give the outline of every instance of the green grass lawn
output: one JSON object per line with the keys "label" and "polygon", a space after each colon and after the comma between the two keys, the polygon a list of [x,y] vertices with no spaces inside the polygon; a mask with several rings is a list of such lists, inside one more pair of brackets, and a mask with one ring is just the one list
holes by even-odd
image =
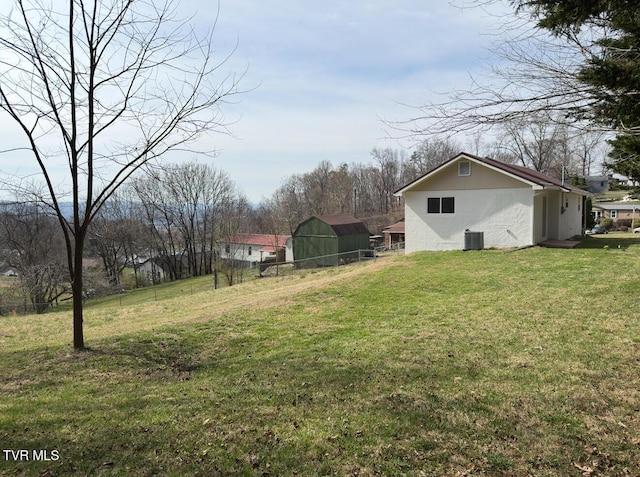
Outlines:
{"label": "green grass lawn", "polygon": [[[420,253],[292,276],[262,279],[215,291],[205,290],[127,306],[97,305],[87,308],[84,332],[89,349],[80,353],[72,351],[70,313],[0,318],[0,475],[266,476],[387,475],[639,476],[640,472],[640,245],[632,234],[589,237],[582,248],[571,250],[532,248],[514,252],[495,251]],[[27,450],[31,460],[16,461],[5,450]],[[33,461],[33,451],[47,450],[54,460]]]}

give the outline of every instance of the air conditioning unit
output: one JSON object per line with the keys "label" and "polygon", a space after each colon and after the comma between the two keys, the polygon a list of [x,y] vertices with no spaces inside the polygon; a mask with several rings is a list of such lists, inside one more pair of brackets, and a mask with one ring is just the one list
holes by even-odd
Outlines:
{"label": "air conditioning unit", "polygon": [[482,250],[484,247],[484,236],[483,232],[477,232],[468,230],[465,230],[464,243],[464,250]]}

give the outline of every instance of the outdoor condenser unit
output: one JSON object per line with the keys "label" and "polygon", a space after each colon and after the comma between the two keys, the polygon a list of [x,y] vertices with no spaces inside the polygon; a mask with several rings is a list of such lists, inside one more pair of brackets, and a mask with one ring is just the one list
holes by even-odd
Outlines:
{"label": "outdoor condenser unit", "polygon": [[477,232],[468,230],[465,230],[464,243],[464,250],[482,250],[484,247],[484,236],[483,232]]}

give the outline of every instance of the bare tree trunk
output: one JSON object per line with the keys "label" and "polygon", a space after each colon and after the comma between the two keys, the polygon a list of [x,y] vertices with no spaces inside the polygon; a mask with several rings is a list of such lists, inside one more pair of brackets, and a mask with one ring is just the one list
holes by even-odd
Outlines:
{"label": "bare tree trunk", "polygon": [[[229,57],[214,62],[213,29],[200,36],[187,19],[179,17],[179,6],[171,0],[149,3],[113,0],[91,2],[69,1],[65,10],[36,0],[16,0],[15,7],[0,15],[3,32],[0,38],[3,59],[0,63],[0,112],[12,119],[24,134],[25,143],[3,146],[3,152],[18,151],[27,146],[37,163],[46,186],[45,193],[33,192],[39,202],[47,204],[57,217],[65,236],[68,268],[73,292],[74,324],[74,348],[84,348],[82,305],[83,277],[82,261],[87,230],[95,216],[121,186],[142,167],[173,149],[186,149],[203,135],[226,129],[219,109],[225,98],[237,94],[237,76],[219,71]],[[73,220],[66,216],[60,205],[69,186],[73,202]],[[67,166],[66,183],[61,188],[51,172],[60,162]],[[180,71],[178,83],[167,89],[164,81],[170,71]]]}
{"label": "bare tree trunk", "polygon": [[71,283],[73,300],[73,347],[78,350],[84,349],[83,316],[83,248],[84,237],[80,234],[76,239],[74,253],[73,278]]}

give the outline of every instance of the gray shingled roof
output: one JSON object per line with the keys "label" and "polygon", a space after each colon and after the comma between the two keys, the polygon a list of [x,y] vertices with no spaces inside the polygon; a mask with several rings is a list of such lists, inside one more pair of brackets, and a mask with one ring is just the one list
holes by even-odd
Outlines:
{"label": "gray shingled roof", "polygon": [[591,208],[600,208],[604,210],[628,210],[626,211],[640,210],[640,204],[610,204],[594,203]]}
{"label": "gray shingled roof", "polygon": [[363,222],[347,214],[340,214],[338,215],[329,215],[317,216],[318,219],[330,226],[337,236],[355,235],[362,234],[371,234]]}

